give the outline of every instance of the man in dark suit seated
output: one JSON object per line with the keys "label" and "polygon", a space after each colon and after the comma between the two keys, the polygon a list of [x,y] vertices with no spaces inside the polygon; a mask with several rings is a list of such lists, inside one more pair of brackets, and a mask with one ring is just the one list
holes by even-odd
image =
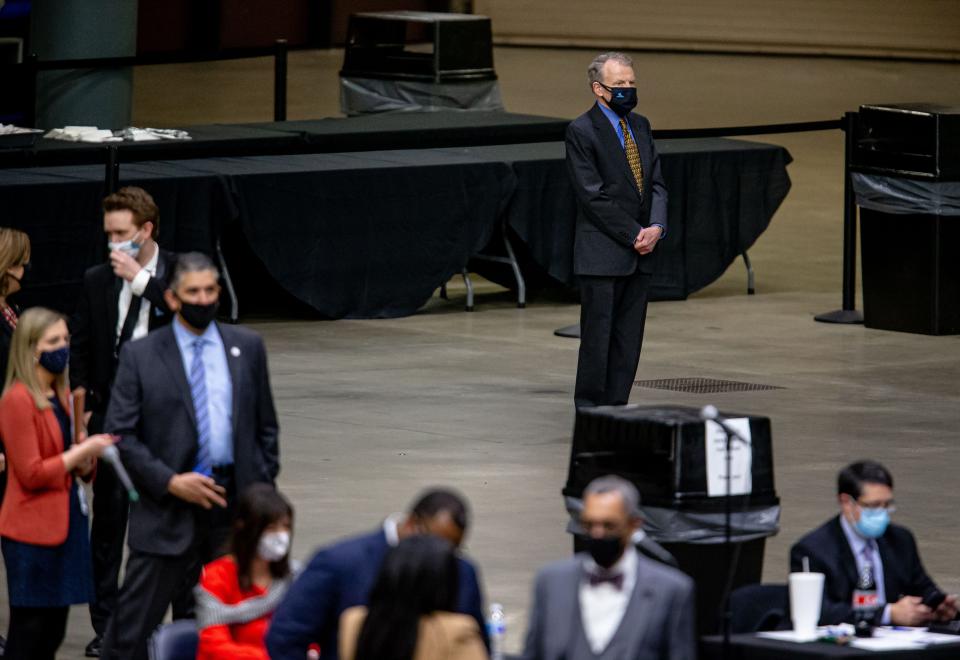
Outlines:
{"label": "man in dark suit seated", "polygon": [[696,657],[694,587],[691,579],[680,571],[641,555],[632,544],[633,533],[640,527],[639,494],[631,483],[619,477],[608,476],[593,480],[584,491],[581,526],[588,539],[588,552],[547,566],[536,577],[523,660],[578,660],[582,658],[648,660],[691,660]]}
{"label": "man in dark suit seated", "polygon": [[196,583],[202,565],[222,554],[232,525],[232,511],[236,496],[253,483],[273,483],[279,470],[278,427],[268,375],[266,350],[260,337],[246,328],[215,323],[220,288],[217,269],[209,258],[197,252],[180,255],[164,296],[169,307],[177,313],[173,323],[123,346],[106,416],[105,431],[121,436],[117,447],[141,498],[130,506],[128,545],[130,550],[121,592],[106,629],[101,657],[117,660],[145,660],[147,639],[161,622],[173,598]]}
{"label": "man in dark suit seated", "polygon": [[[293,585],[275,612],[266,639],[268,651],[272,660],[304,660],[311,644],[319,644],[322,659],[338,658],[338,632],[340,616],[349,607],[368,604],[368,596],[388,549],[412,534],[424,533],[433,534],[448,540],[456,547],[461,544],[467,529],[467,511],[465,502],[460,496],[448,490],[437,489],[425,492],[407,514],[388,517],[381,528],[365,535],[345,540],[318,551]],[[473,616],[484,631],[482,596],[476,569],[465,558],[459,558],[458,612]]]}
{"label": "man in dark suit seated", "polygon": [[945,621],[957,616],[957,596],[946,596],[934,610],[924,604],[924,600],[942,594],[923,567],[914,537],[908,529],[889,523],[890,514],[894,512],[893,477],[884,466],[874,461],[864,460],[847,465],[838,475],[839,514],[799,540],[790,550],[791,572],[803,571],[803,558],[808,558],[811,571],[824,573],[825,577],[821,624],[827,625],[853,621],[852,596],[860,574],[866,569],[872,570],[882,608],[878,612],[878,625],[922,626],[936,620]]}

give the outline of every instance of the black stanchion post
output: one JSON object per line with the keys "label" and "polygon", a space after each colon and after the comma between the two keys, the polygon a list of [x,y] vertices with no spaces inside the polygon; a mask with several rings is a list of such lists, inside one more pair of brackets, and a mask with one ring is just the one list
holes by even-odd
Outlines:
{"label": "black stanchion post", "polygon": [[109,195],[117,190],[119,186],[119,162],[118,149],[115,145],[107,147],[105,174],[105,194]]}
{"label": "black stanchion post", "polygon": [[26,72],[25,106],[24,111],[24,126],[36,128],[37,108],[37,94],[38,58],[35,53],[30,53],[27,57],[25,62]]}
{"label": "black stanchion post", "polygon": [[863,314],[856,309],[856,263],[857,241],[857,207],[850,173],[858,125],[859,116],[857,112],[846,112],[843,119],[843,127],[845,138],[844,171],[844,211],[842,309],[814,316],[816,321],[831,323],[854,324],[863,324]]}
{"label": "black stanchion post", "polygon": [[287,89],[287,66],[288,44],[287,39],[278,39],[275,43],[275,69],[274,92],[274,121],[286,121]]}

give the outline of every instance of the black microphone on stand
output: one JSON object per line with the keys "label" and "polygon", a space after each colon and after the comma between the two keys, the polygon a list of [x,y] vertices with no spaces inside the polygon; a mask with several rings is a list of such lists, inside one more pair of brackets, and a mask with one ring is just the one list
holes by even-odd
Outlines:
{"label": "black microphone on stand", "polygon": [[139,499],[139,494],[126,471],[120,458],[119,452],[114,444],[105,447],[101,454],[101,458],[108,462],[114,469],[123,486],[126,490],[130,501],[136,503]]}
{"label": "black microphone on stand", "polygon": [[718,424],[726,434],[725,451],[725,471],[726,491],[724,513],[724,544],[726,552],[727,580],[724,589],[722,601],[723,610],[722,623],[722,660],[728,660],[732,657],[730,636],[731,632],[732,613],[730,603],[730,597],[735,571],[735,563],[732,539],[732,513],[731,509],[732,469],[732,439],[736,438],[750,447],[750,441],[742,436],[719,412],[714,405],[705,405],[700,412],[700,418],[705,422],[712,421]]}

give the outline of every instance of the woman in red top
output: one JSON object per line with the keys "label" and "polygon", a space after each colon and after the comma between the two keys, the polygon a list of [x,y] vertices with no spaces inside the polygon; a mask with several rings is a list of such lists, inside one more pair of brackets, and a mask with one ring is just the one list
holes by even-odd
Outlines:
{"label": "woman in red top", "polygon": [[20,660],[53,660],[64,636],[70,605],[90,602],[93,594],[86,502],[74,477],[90,477],[97,456],[114,441],[107,434],[73,441],[66,373],[69,354],[69,335],[65,319],[55,312],[38,307],[26,311],[19,319],[12,338],[6,385],[0,404],[0,432],[5,444],[9,476],[0,516],[0,545],[6,570],[10,617],[5,657]]}
{"label": "woman in red top", "polygon": [[255,484],[246,490],[238,501],[231,542],[231,553],[206,565],[196,590],[199,637],[197,660],[269,660],[264,640],[270,618],[292,581],[289,557],[293,510],[286,499],[269,484]]}

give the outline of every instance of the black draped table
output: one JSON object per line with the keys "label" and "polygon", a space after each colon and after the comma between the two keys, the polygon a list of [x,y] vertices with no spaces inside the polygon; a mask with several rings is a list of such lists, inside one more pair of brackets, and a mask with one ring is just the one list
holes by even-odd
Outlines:
{"label": "black draped table", "polygon": [[[834,658],[861,659],[873,658],[877,660],[954,660],[960,657],[960,637],[956,643],[932,645],[919,650],[881,651],[873,651],[851,648],[823,642],[798,643],[764,638],[749,634],[731,636],[731,655],[729,660],[826,660]],[[704,637],[701,643],[701,660],[722,660],[722,638],[718,636]]]}
{"label": "black draped table", "polygon": [[[652,280],[653,299],[681,299],[715,281],[737,257],[749,249],[768,226],[774,214],[790,190],[791,183],[786,168],[792,159],[788,151],[779,145],[722,138],[657,140],[668,195],[668,233],[655,252],[655,273]],[[575,287],[572,263],[576,204],[566,172],[562,142],[478,148],[474,151],[486,158],[498,158],[511,163],[517,180],[516,191],[507,210],[506,225],[523,242],[521,269],[527,277],[547,274],[552,281]],[[482,271],[507,287],[513,284],[510,274],[481,266]]]}
{"label": "black draped table", "polygon": [[[160,244],[175,251],[202,250],[214,254],[221,238],[226,245],[226,261],[235,277],[241,305],[272,294],[263,280],[268,280],[324,318],[371,318],[410,315],[422,306],[442,283],[459,271],[488,244],[503,217],[525,243],[534,261],[561,282],[569,282],[574,206],[563,165],[563,143],[141,162],[121,166],[120,185],[142,185],[154,195],[160,208]],[[658,287],[679,297],[711,281],[762,232],[790,185],[785,170],[789,155],[784,148],[727,139],[662,141],[663,165],[671,191],[671,228],[660,252]],[[48,305],[71,312],[84,269],[106,258],[99,203],[104,193],[101,165],[0,169],[0,224],[26,230],[33,243],[33,271],[21,302]]]}
{"label": "black draped table", "polygon": [[0,167],[26,167],[105,163],[107,146],[117,146],[120,162],[200,158],[414,149],[500,144],[512,144],[562,140],[569,119],[493,111],[487,112],[464,112],[390,113],[371,116],[244,124],[212,124],[179,127],[190,134],[191,140],[169,140],[134,142],[76,143],[39,137],[32,146],[6,149],[0,139]]}

